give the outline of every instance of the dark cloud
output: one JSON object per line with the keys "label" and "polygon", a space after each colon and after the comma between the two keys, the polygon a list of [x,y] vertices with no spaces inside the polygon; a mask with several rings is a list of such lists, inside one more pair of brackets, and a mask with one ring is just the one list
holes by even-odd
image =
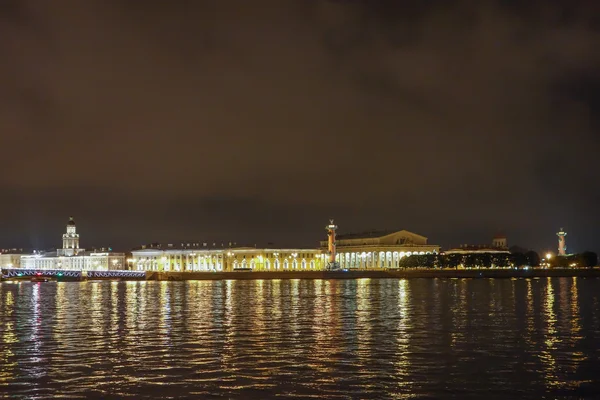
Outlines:
{"label": "dark cloud", "polygon": [[576,1],[405,1],[221,1],[139,2],[65,0],[60,2],[12,1],[0,13],[0,48],[8,61],[0,64],[0,139],[3,150],[0,180],[4,193],[2,238],[26,238],[28,216],[34,215],[45,244],[50,240],[50,226],[76,210],[79,220],[89,221],[94,240],[135,246],[141,240],[238,236],[236,240],[311,243],[319,238],[325,218],[336,216],[344,229],[406,227],[443,244],[485,240],[498,230],[506,232],[511,241],[540,248],[554,246],[553,231],[564,224],[581,247],[596,248],[595,205],[599,195],[593,149],[598,149],[598,120],[600,48],[596,2]]}

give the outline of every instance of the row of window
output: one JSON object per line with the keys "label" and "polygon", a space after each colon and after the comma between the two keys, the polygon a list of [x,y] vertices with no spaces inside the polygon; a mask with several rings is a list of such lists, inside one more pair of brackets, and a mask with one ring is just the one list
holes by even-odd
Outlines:
{"label": "row of window", "polygon": [[[311,260],[308,264],[306,260],[303,260],[299,263],[295,258],[291,262],[286,259],[283,260],[283,262],[277,259],[271,264],[270,260],[266,259],[264,263],[264,269],[269,270],[273,267],[273,269],[278,270],[283,266],[283,269],[289,269],[291,264],[291,269],[297,269],[300,264],[301,269],[307,269],[307,266],[310,265],[310,269],[315,269],[316,265],[315,261]],[[246,268],[254,269],[257,267],[257,263],[254,261],[247,262],[246,260],[242,260],[240,264],[236,261],[233,262],[233,269],[241,268],[245,269]]]}

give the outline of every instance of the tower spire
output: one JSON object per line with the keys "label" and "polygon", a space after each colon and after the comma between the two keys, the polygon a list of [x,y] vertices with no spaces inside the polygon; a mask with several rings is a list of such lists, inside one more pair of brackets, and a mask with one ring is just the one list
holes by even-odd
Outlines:
{"label": "tower spire", "polygon": [[340,268],[339,263],[336,262],[336,231],[338,227],[335,223],[333,219],[330,219],[330,223],[325,228],[328,233],[328,255],[329,257],[327,267],[328,270],[336,270]]}
{"label": "tower spire", "polygon": [[76,254],[79,250],[79,235],[76,231],[76,225],[73,216],[70,216],[67,225],[65,234],[63,234],[63,252],[67,255],[72,255]]}

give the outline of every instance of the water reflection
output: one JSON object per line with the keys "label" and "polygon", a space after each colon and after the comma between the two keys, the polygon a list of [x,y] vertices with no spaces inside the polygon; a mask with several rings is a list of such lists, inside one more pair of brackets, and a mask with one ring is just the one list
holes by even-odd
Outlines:
{"label": "water reflection", "polygon": [[400,378],[398,382],[399,391],[394,398],[404,398],[403,395],[412,390],[412,383],[410,379],[411,362],[410,359],[410,331],[412,327],[410,319],[410,288],[408,280],[404,279],[398,282],[398,310],[399,314],[396,337],[396,359],[394,363],[395,369],[395,374]]}
{"label": "water reflection", "polygon": [[558,340],[556,325],[557,320],[554,309],[555,297],[551,278],[547,278],[546,285],[546,291],[543,306],[543,311],[545,326],[545,334],[544,341],[545,347],[539,356],[541,360],[545,378],[548,385],[552,387],[555,386],[560,385],[560,381],[557,379],[556,372],[556,361],[554,354]]}
{"label": "water reflection", "polygon": [[86,397],[109,398],[203,398],[217,396],[228,398],[330,398],[552,398],[575,394],[586,385],[592,385],[600,363],[594,350],[600,338],[598,300],[600,280],[555,279],[527,280],[442,279],[386,280],[368,279],[364,280],[288,280],[196,282],[109,282],[0,284],[0,390],[16,398],[69,398]]}
{"label": "water reflection", "polygon": [[15,331],[13,316],[14,310],[14,297],[12,288],[8,287],[3,297],[0,291],[0,305],[3,324],[0,324],[0,331],[2,335],[2,346],[0,346],[0,389],[3,387],[8,386],[11,381],[14,380],[14,371],[17,364],[13,348],[18,341]]}

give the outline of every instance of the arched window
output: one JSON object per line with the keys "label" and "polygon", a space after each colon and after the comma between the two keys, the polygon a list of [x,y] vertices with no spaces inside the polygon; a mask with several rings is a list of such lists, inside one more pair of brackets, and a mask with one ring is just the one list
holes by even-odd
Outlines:
{"label": "arched window", "polygon": [[306,260],[303,259],[301,263],[302,270],[303,269],[305,270],[307,266]]}
{"label": "arched window", "polygon": [[315,268],[315,261],[313,260],[311,260],[310,265],[310,269],[314,270]]}
{"label": "arched window", "polygon": [[270,261],[267,259],[265,262],[265,268],[266,270],[270,270]]}
{"label": "arched window", "polygon": [[275,270],[279,270],[280,268],[280,262],[277,258],[274,262],[274,268]]}
{"label": "arched window", "polygon": [[292,263],[292,267],[295,271],[297,269],[298,265],[297,261],[295,258]]}
{"label": "arched window", "polygon": [[246,259],[243,259],[242,262],[241,266],[243,267],[241,268],[245,268],[243,269],[247,268],[247,263]]}
{"label": "arched window", "polygon": [[287,259],[285,260],[284,261],[283,267],[286,271],[289,267],[289,263]]}
{"label": "arched window", "polygon": [[255,262],[253,259],[250,263],[250,267],[251,269],[255,269]]}

